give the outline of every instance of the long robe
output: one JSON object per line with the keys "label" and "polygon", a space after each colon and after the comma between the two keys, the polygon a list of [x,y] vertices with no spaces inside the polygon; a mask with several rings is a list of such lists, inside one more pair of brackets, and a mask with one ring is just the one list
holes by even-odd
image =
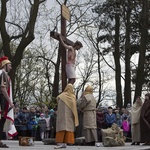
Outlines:
{"label": "long robe", "polygon": [[140,142],[141,141],[140,130],[140,117],[142,105],[142,102],[140,106],[139,104],[135,102],[135,103],[131,109],[131,125],[132,139],[133,142]]}
{"label": "long robe", "polygon": [[77,111],[76,100],[75,95],[73,90],[73,86],[72,84],[68,84],[63,92],[59,95],[58,95],[57,99],[58,105],[57,111],[56,128],[56,142],[59,143],[67,143],[74,144],[74,130],[77,125],[78,127],[78,116]]}
{"label": "long robe", "polygon": [[87,94],[85,95],[84,95],[80,104],[80,108],[83,112],[83,126],[85,138],[85,140],[88,144],[88,142],[92,142],[97,141],[97,131],[96,116],[96,101],[93,95],[94,94]]}
{"label": "long robe", "polygon": [[150,100],[145,100],[144,104],[143,105],[141,110],[140,123],[141,137],[141,142],[150,142]]}
{"label": "long robe", "polygon": [[58,99],[58,108],[57,112],[56,127],[56,132],[65,130],[68,131],[74,132],[75,127],[74,118],[73,114],[71,110],[62,100]]}

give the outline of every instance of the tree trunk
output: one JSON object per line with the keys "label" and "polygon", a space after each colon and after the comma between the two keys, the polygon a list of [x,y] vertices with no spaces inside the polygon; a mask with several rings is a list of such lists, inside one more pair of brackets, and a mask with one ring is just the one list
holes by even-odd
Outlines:
{"label": "tree trunk", "polygon": [[[130,51],[131,47],[130,46],[130,33],[131,29],[130,20],[131,14],[131,10],[130,6],[128,6],[126,17],[126,35],[125,50],[125,80],[124,95],[124,107],[126,107],[129,102],[131,105],[131,75],[130,68],[131,70],[130,65],[130,60],[131,56]],[[131,2],[130,0],[130,2],[129,5]]]}
{"label": "tree trunk", "polygon": [[115,30],[115,50],[113,54],[114,55],[115,67],[115,74],[116,90],[116,105],[121,108],[123,104],[122,98],[122,94],[121,79],[121,71],[120,58],[119,43],[119,28],[120,26],[119,15],[117,12],[115,15],[115,23],[116,21]]}
{"label": "tree trunk", "polygon": [[[100,57],[100,49],[97,49],[98,57],[98,63],[97,61],[98,65],[98,71],[99,85],[99,92],[98,99],[96,107],[98,107],[101,100],[101,70]],[[98,43],[97,42],[97,44],[98,44]],[[98,45],[97,46],[98,48]]]}
{"label": "tree trunk", "polygon": [[[10,75],[12,82],[12,89],[14,92],[15,74],[16,70],[18,66],[21,62],[23,53],[25,49],[34,39],[34,31],[36,20],[38,13],[38,11],[40,3],[44,2],[44,0],[42,1],[38,0],[34,0],[34,2],[31,7],[30,9],[30,13],[29,20],[21,35],[17,36],[14,35],[10,37],[10,36],[7,31],[6,28],[5,20],[7,15],[7,10],[6,3],[10,1],[2,0],[1,1],[1,5],[0,22],[0,31],[2,39],[3,45],[3,47],[4,55],[8,56],[10,60],[12,63],[12,69],[10,73]],[[15,52],[15,54],[16,55],[12,56],[10,48],[10,44],[11,40],[13,40],[20,39],[20,42]]]}
{"label": "tree trunk", "polygon": [[59,92],[59,72],[60,62],[60,58],[61,52],[60,54],[60,49],[61,47],[59,42],[59,48],[57,60],[55,67],[55,71],[54,80],[53,86],[52,97],[54,99],[58,96]]}
{"label": "tree trunk", "polygon": [[140,28],[141,36],[140,45],[139,58],[137,71],[136,82],[135,89],[134,102],[137,96],[141,96],[142,90],[142,86],[144,82],[144,67],[145,59],[146,47],[148,43],[147,38],[148,40],[148,13],[149,9],[148,8],[149,4],[148,0],[144,0],[143,2],[142,0],[142,11],[140,24]]}

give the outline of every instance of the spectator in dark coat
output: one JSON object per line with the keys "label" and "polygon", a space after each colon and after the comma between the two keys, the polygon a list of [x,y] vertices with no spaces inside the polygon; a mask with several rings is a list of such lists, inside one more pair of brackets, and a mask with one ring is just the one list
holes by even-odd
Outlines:
{"label": "spectator in dark coat", "polygon": [[28,129],[28,124],[30,120],[29,118],[29,114],[28,111],[26,107],[23,107],[22,112],[19,113],[17,117],[17,119],[18,119],[20,123],[20,128],[19,126],[20,131],[20,135],[23,136],[28,136],[28,131],[27,133]]}
{"label": "spectator in dark coat", "polygon": [[36,122],[35,117],[32,117],[30,122],[29,123],[28,127],[31,132],[31,136],[35,138],[36,138],[37,124],[38,126],[37,120]]}
{"label": "spectator in dark coat", "polygon": [[[37,126],[36,136],[36,140],[39,141],[41,140],[40,135],[40,128],[41,127]],[[37,123],[39,122],[40,118],[40,111],[38,110],[36,111],[36,115],[35,119]]]}
{"label": "spectator in dark coat", "polygon": [[106,116],[105,120],[106,118],[106,123],[107,127],[111,127],[113,123],[116,123],[116,117],[114,113],[113,112],[112,107],[108,107],[108,114],[107,112]]}
{"label": "spectator in dark coat", "polygon": [[115,111],[116,119],[116,123],[121,129],[122,123],[122,119],[120,113],[119,115],[119,110],[117,108]]}
{"label": "spectator in dark coat", "polygon": [[51,131],[50,138],[55,138],[56,132],[56,124],[57,110],[55,108],[54,111],[53,115],[51,115],[50,123],[51,127]]}
{"label": "spectator in dark coat", "polygon": [[[32,122],[34,117],[35,120],[36,116],[36,109],[34,107],[30,107],[29,116],[29,122]],[[29,136],[32,136],[33,133],[31,132],[33,132],[31,126],[30,128],[30,123],[28,127]]]}
{"label": "spectator in dark coat", "polygon": [[97,129],[98,141],[101,142],[102,142],[102,138],[101,129],[105,129],[106,128],[105,115],[102,109],[100,109],[98,110],[97,111],[96,115],[97,119]]}
{"label": "spectator in dark coat", "polygon": [[18,133],[14,138],[14,140],[18,140],[18,138],[20,135],[20,122],[18,118],[16,117],[19,115],[20,111],[18,107],[17,106],[14,110],[14,124]]}

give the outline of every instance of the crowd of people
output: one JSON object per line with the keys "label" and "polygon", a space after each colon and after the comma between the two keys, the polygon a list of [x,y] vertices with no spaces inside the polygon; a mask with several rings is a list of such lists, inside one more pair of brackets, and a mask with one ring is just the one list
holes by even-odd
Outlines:
{"label": "crowd of people", "polygon": [[[2,142],[3,129],[5,129],[6,140],[10,137],[14,137],[14,139],[18,139],[19,135],[21,137],[27,136],[32,137],[36,140],[42,140],[45,138],[55,138],[57,145],[54,149],[66,148],[68,143],[71,145],[75,143],[75,137],[85,137],[85,144],[93,146],[98,142],[102,141],[101,129],[110,128],[115,122],[123,131],[124,135],[128,140],[132,140],[132,145],[140,145],[140,143],[144,143],[144,145],[150,145],[150,93],[146,93],[144,102],[142,102],[141,98],[137,97],[133,105],[129,104],[128,103],[127,108],[121,108],[116,107],[115,109],[111,107],[103,108],[96,108],[96,99],[94,98],[92,86],[87,86],[82,94],[81,98],[77,101],[73,86],[71,82],[67,84],[63,92],[57,96],[57,108],[53,109],[49,109],[44,106],[40,109],[34,107],[28,108],[28,106],[23,107],[21,110],[13,104],[12,98],[11,81],[8,73],[11,69],[11,63],[6,56],[0,59],[0,66],[1,70],[0,75],[0,147],[8,148],[8,146]],[[73,55],[73,61],[75,56],[73,52],[76,48],[75,49],[70,49],[70,55]],[[68,80],[74,82],[73,77]],[[76,49],[79,49],[80,45]]]}
{"label": "crowd of people", "polygon": [[[74,137],[81,137],[85,136],[85,140],[88,145],[95,145],[95,142],[102,142],[101,129],[105,129],[111,127],[113,123],[116,123],[119,127],[123,129],[124,136],[126,137],[126,141],[133,141],[131,145],[139,145],[141,141],[140,129],[140,117],[144,114],[141,114],[142,105],[143,105],[142,101],[140,97],[138,97],[133,105],[128,104],[126,108],[122,108],[116,107],[117,108],[107,107],[102,107],[96,108],[96,101],[92,94],[93,90],[91,86],[88,86],[85,91],[81,97],[77,102],[76,106],[77,112],[76,117],[80,118],[79,119],[79,123],[77,123],[78,127],[76,128]],[[59,101],[58,105],[57,109],[48,109],[45,105],[40,109],[32,106],[31,108],[24,107],[21,111],[18,106],[14,108],[14,124],[17,130],[18,134],[13,138],[17,140],[19,136],[30,136],[35,138],[35,140],[42,140],[45,138],[56,138],[61,136],[57,136],[58,126],[62,125],[64,118],[70,119],[74,117],[72,116],[70,117],[68,112],[66,112],[67,117],[64,117],[65,109],[67,108],[62,108],[59,103],[62,101]],[[57,96],[61,99],[66,100],[66,96],[62,97],[63,96]],[[74,132],[74,126],[73,124],[72,132]],[[68,85],[72,87],[71,83]],[[56,124],[58,118],[58,123]],[[66,121],[67,123],[70,121]]]}
{"label": "crowd of people", "polygon": [[[46,106],[41,109],[32,107],[28,110],[26,106],[21,110],[17,107],[14,112],[15,114],[15,124],[18,134],[15,138],[16,140],[18,136],[31,136],[35,138],[35,140],[42,140],[45,138],[56,138],[56,143],[58,143],[58,147],[63,146],[59,143],[64,143],[74,144],[74,138],[81,137],[85,136],[86,145],[95,145],[96,142],[102,142],[102,138],[101,129],[105,129],[111,127],[113,123],[116,123],[123,131],[125,138],[126,136],[126,141],[132,141],[132,145],[140,145],[140,142],[145,142],[145,144],[149,144],[146,134],[140,126],[141,123],[146,122],[142,120],[148,112],[143,114],[143,112],[148,105],[144,106],[140,97],[138,97],[133,105],[128,104],[126,108],[118,108],[120,107],[112,108],[111,106],[107,107],[101,107],[97,109],[96,106],[96,101],[93,95],[93,88],[89,85],[85,90],[80,99],[75,101],[75,97],[72,93],[71,97],[68,96],[73,92],[73,87],[71,83],[66,86],[65,92],[62,92],[57,98],[58,105],[57,109],[48,109]],[[65,142],[60,138],[67,134],[68,134],[68,138]],[[150,99],[150,95],[147,93],[145,100]],[[72,103],[74,101],[74,104],[74,107]],[[143,106],[143,111],[141,110]],[[70,101],[70,103],[66,101]]]}
{"label": "crowd of people", "polygon": [[23,108],[21,111],[17,106],[14,110],[14,123],[16,127],[18,134],[13,138],[18,139],[19,136],[25,137],[26,136],[30,137],[34,137],[35,140],[42,140],[45,138],[53,138],[55,137],[56,125],[56,111],[52,109],[48,109],[48,108],[44,106],[42,109],[37,108],[33,107],[30,107],[29,111],[27,107],[23,107]]}
{"label": "crowd of people", "polygon": [[131,137],[131,120],[130,107],[126,108],[121,108],[121,109],[117,107],[118,108],[113,109],[112,107],[107,107],[109,108],[101,108],[97,110],[97,124],[98,136],[98,140],[101,141],[102,141],[101,129],[105,129],[111,127],[113,123],[116,123],[119,127],[123,129],[124,136],[126,137],[127,141],[130,141]]}
{"label": "crowd of people", "polygon": [[[14,108],[14,117],[15,115],[14,121],[18,134],[15,138],[16,140],[18,136],[31,136],[35,138],[35,140],[41,140],[45,138],[55,138],[56,130],[56,121],[57,113],[56,109],[48,109],[45,105],[42,109],[31,107],[30,108],[24,107],[21,111],[18,107]],[[116,123],[119,127],[123,129],[124,133],[124,134],[129,140],[131,137],[131,107],[119,109],[120,108],[113,109],[112,107],[104,108],[102,107],[98,109],[96,109],[96,101],[93,101],[93,105],[91,102],[88,109],[93,111],[94,111],[93,115],[90,115],[88,111],[84,109],[88,110],[86,106],[88,102],[87,100],[83,100],[85,101],[81,103],[78,108],[78,117],[82,116],[82,123],[84,119],[84,123],[80,125],[80,130],[87,129],[88,125],[91,128],[96,129],[97,139],[95,136],[94,141],[97,141],[102,142],[101,129],[105,129],[112,126],[113,123]],[[77,137],[81,137],[83,136],[83,132],[79,132],[81,134],[75,133],[76,138]],[[83,118],[83,111],[86,111],[85,112]],[[76,132],[78,132],[79,131],[77,129]]]}

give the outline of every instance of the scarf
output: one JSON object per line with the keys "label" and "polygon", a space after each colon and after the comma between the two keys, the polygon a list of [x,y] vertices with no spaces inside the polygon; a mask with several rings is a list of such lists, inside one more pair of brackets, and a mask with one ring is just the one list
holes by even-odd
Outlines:
{"label": "scarf", "polygon": [[70,109],[72,112],[74,116],[75,127],[76,125],[77,127],[79,123],[78,122],[78,116],[77,112],[76,99],[73,89],[73,85],[72,84],[68,84],[63,92],[59,95],[58,94],[57,101],[59,99],[63,101]]}

